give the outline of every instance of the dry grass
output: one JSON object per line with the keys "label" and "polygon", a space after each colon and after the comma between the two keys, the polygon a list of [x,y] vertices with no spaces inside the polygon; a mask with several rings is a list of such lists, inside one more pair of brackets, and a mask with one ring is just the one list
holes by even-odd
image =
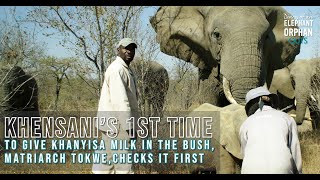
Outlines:
{"label": "dry grass", "polygon": [[[70,151],[59,151],[67,153],[67,157],[66,164],[4,164],[4,152],[2,149],[0,159],[0,173],[3,174],[91,174],[92,164],[72,164],[70,159],[71,159]],[[299,133],[300,139],[303,162],[303,174],[320,174],[320,158],[319,154],[320,150],[320,130],[316,130],[318,131]],[[182,165],[170,162],[167,164],[160,164],[156,163],[152,164],[134,164],[134,169],[136,174],[188,174],[187,168]],[[156,154],[160,152],[155,145],[152,152]],[[87,150],[78,150],[82,153],[87,153],[93,151]],[[52,153],[55,151],[47,150],[41,153]],[[23,152],[20,148],[17,152]],[[166,134],[168,132],[162,132],[162,133]],[[32,153],[37,152],[33,150]],[[155,160],[158,157],[154,157]]]}
{"label": "dry grass", "polygon": [[2,161],[0,173],[3,174],[91,174],[91,164],[73,164],[69,161],[66,162],[66,164],[14,164],[12,165],[4,164],[4,156],[5,155],[1,154],[1,163]]}
{"label": "dry grass", "polygon": [[302,156],[302,172],[305,174],[320,174],[320,158],[319,154],[320,150],[320,131],[318,128],[318,130],[310,132],[301,133],[300,136],[300,140]]}
{"label": "dry grass", "polygon": [[[9,164],[4,164],[4,153],[2,150],[0,159],[1,163],[0,168],[0,173],[3,174],[92,174],[91,170],[92,164],[72,164],[70,160],[70,152],[67,152],[67,159],[66,164]],[[320,158],[319,154],[320,150],[320,130],[317,131],[301,133],[300,138],[301,147],[303,162],[303,174],[320,174]],[[153,174],[157,173],[166,174],[183,174],[188,173],[182,166],[177,164],[157,165],[147,165],[135,164],[134,167],[136,174]],[[18,152],[22,152],[22,150],[18,150]]]}
{"label": "dry grass", "polygon": [[[72,163],[71,160],[71,152],[66,150],[65,151],[59,150],[54,151],[52,150],[37,151],[33,150],[28,150],[28,153],[58,153],[56,152],[66,153],[66,164],[25,164],[27,163],[21,164],[4,164],[4,153],[19,153],[26,152],[20,149],[7,151],[1,151],[0,159],[1,163],[0,168],[0,174],[92,174],[91,169],[93,164],[89,163],[88,164]],[[134,164],[133,167],[135,174],[160,174],[188,174],[187,170],[178,164],[174,164],[169,162],[168,164],[160,164],[156,163],[152,164]],[[89,153],[93,152],[93,150],[80,150],[76,153]],[[152,153],[157,154],[159,151],[155,147]],[[154,161],[156,161],[156,157],[154,155]]]}

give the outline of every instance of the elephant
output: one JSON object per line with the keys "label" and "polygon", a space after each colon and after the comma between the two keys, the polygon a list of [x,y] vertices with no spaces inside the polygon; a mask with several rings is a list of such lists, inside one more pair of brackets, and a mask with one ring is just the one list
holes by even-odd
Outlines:
{"label": "elephant", "polygon": [[[26,74],[22,68],[18,66],[13,66],[9,65],[1,67],[0,72],[0,93],[1,123],[0,121],[1,127],[1,142],[4,138],[4,121],[3,117],[40,117],[38,101],[38,87],[35,78],[28,74]],[[15,123],[14,126],[17,127],[17,123]],[[41,133],[41,129],[40,131],[37,133]]]}
{"label": "elephant", "polygon": [[277,93],[277,92],[290,99],[296,99],[296,115],[295,119],[297,124],[302,124],[306,116],[307,107],[309,107],[311,117],[312,117],[314,127],[317,127],[320,116],[319,102],[320,86],[320,58],[314,58],[307,60],[297,60],[295,61],[287,67],[282,69],[276,70],[270,87],[270,92]]}
{"label": "elephant", "polygon": [[[291,15],[281,7],[235,7],[229,6],[225,7],[221,6],[216,7],[204,6],[167,6],[159,8],[155,15],[150,18],[150,22],[157,35],[157,41],[160,45],[160,50],[164,53],[181,59],[194,65],[199,68],[200,81],[210,78],[216,78],[222,85],[224,94],[230,103],[238,103],[244,106],[246,93],[251,89],[265,85],[269,87],[272,80],[274,70],[283,68],[292,63],[300,52],[300,44],[292,44],[288,42],[289,37],[284,36],[284,31],[287,27],[284,26],[284,18]],[[300,38],[300,34],[294,34],[291,38]],[[289,28],[298,28],[296,25]]]}
{"label": "elephant", "polygon": [[[239,139],[239,130],[241,125],[247,117],[246,115],[244,106],[237,104],[231,104],[224,107],[220,107],[207,103],[203,103],[203,104],[190,111],[170,112],[170,114],[165,114],[167,122],[163,124],[160,122],[157,135],[154,140],[153,147],[154,161],[159,162],[159,158],[156,154],[163,153],[168,153],[167,163],[158,163],[153,164],[149,171],[152,172],[156,171],[158,173],[168,173],[205,174],[203,173],[233,174],[240,173],[240,170],[242,162],[241,147]],[[187,137],[199,124],[195,125],[193,121],[188,121],[187,118],[197,118],[200,117],[199,123],[201,124],[205,123],[211,128],[204,131],[211,132],[211,136],[203,136],[204,130],[200,128],[199,132],[200,136],[196,137]],[[191,162],[187,163],[178,161],[174,162],[174,153],[181,155],[189,154],[191,156],[196,154],[204,153],[202,163],[198,157],[198,162]],[[200,141],[210,142],[210,146],[209,150],[205,148],[183,148],[184,141],[197,141],[196,144]],[[158,142],[160,140],[175,140],[177,143],[176,150],[170,147],[169,149],[161,148]],[[171,121],[174,123],[168,123],[168,118],[175,118],[180,119],[177,121]],[[201,117],[211,117],[212,121],[207,122]],[[145,149],[141,152],[148,152],[150,151]],[[148,167],[147,163],[141,166]],[[173,136],[170,135],[174,132]],[[211,149],[213,146],[214,150]]]}
{"label": "elephant", "polygon": [[[212,136],[211,141],[213,145],[216,150],[212,152],[205,155],[205,162],[202,164],[190,164],[188,168],[191,173],[200,173],[196,171],[210,169],[219,174],[231,174],[240,173],[241,166],[243,158],[241,154],[241,147],[239,139],[239,132],[241,124],[245,121],[247,117],[244,106],[237,104],[231,104],[224,107],[219,107],[208,103],[204,103],[198,107],[188,114],[188,117],[203,117],[208,116],[213,118],[212,125]],[[186,126],[189,128],[192,126]]]}
{"label": "elephant", "polygon": [[132,69],[137,79],[138,92],[139,92],[138,102],[141,110],[143,112],[143,116],[147,117],[151,116],[158,117],[162,117],[164,108],[165,99],[169,86],[169,78],[167,70],[159,63],[155,61],[150,61],[134,60],[130,66]]}
{"label": "elephant", "polygon": [[[204,103],[208,103],[213,104],[217,106],[222,107],[229,105],[230,103],[226,97],[223,90],[223,85],[220,80],[214,77],[213,73],[212,72],[208,78],[209,79],[200,80],[199,78],[198,83],[198,91],[196,100],[193,103],[197,105],[197,106],[202,104]],[[201,76],[199,73],[199,77]]]}

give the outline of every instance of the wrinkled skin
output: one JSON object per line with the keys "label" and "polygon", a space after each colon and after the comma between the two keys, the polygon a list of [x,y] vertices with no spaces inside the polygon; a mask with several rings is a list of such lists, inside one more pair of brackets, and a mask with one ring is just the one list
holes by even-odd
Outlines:
{"label": "wrinkled skin", "polygon": [[[203,170],[212,169],[219,174],[231,174],[240,173],[241,161],[242,163],[241,147],[239,139],[239,130],[242,123],[246,120],[247,116],[245,112],[244,106],[237,104],[233,104],[226,106],[222,108],[206,103],[204,103],[190,113],[187,117],[212,117],[212,135],[211,142],[216,150],[214,152],[206,153],[205,156],[205,160],[204,164],[190,164],[188,168],[191,173],[195,173],[195,171],[199,171]],[[200,152],[204,152],[203,150]]]}
{"label": "wrinkled skin", "polygon": [[139,94],[138,101],[140,108],[142,112],[142,116],[147,117],[151,116],[156,117],[162,117],[164,107],[165,99],[169,86],[169,78],[167,70],[160,64],[155,61],[146,61],[134,60],[130,65],[130,67],[134,72],[137,79],[137,83]]}
{"label": "wrinkled skin", "polygon": [[[13,116],[22,117],[40,117],[39,111],[38,100],[38,88],[35,78],[25,73],[21,67],[17,66],[7,67],[2,67],[0,70],[0,99],[1,109],[0,113],[1,117],[1,123],[0,121],[1,126],[4,125],[4,117],[6,116],[11,117],[9,116],[15,117]],[[3,133],[4,128],[1,128],[1,142],[4,136],[4,131]]]}
{"label": "wrinkled skin", "polygon": [[313,125],[318,126],[319,116],[319,100],[320,74],[320,59],[311,59],[309,60],[298,60],[289,65],[288,68],[278,69],[280,70],[275,71],[273,80],[270,87],[270,91],[274,93],[278,92],[288,98],[296,100],[296,121],[298,125],[302,124],[304,119],[305,119],[307,106],[309,107],[311,115],[316,123]]}
{"label": "wrinkled skin", "polygon": [[217,79],[216,76],[215,78],[212,72],[208,78],[208,79],[199,80],[198,83],[198,92],[195,101],[192,103],[199,105],[204,103],[208,103],[213,104],[220,107],[223,107],[230,104],[230,103],[227,99],[224,93],[222,81],[221,79]]}
{"label": "wrinkled skin", "polygon": [[157,34],[157,41],[160,45],[161,51],[169,55],[174,56],[191,63],[195,66],[199,68],[200,80],[205,80],[212,74],[221,83],[223,83],[223,89],[226,96],[231,103],[245,104],[245,95],[251,89],[264,85],[270,86],[274,70],[283,68],[294,61],[295,57],[300,51],[300,45],[293,45],[288,42],[288,37],[284,37],[284,14],[291,15],[280,7],[226,7],[220,6],[216,7],[200,6],[195,7],[189,6],[171,7],[160,7],[156,14],[149,20]]}

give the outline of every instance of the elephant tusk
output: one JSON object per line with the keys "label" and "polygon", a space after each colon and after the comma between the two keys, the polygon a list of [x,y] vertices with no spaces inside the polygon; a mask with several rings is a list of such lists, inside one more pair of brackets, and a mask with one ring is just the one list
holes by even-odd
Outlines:
{"label": "elephant tusk", "polygon": [[[313,120],[309,117],[304,117],[304,120],[308,121],[312,121]],[[296,114],[289,114],[291,117],[295,119],[296,118]]]}
{"label": "elephant tusk", "polygon": [[223,78],[223,87],[224,93],[228,101],[232,104],[238,104],[234,98],[233,97],[230,90],[230,84],[228,80],[224,77]]}
{"label": "elephant tusk", "polygon": [[310,93],[310,97],[315,103],[317,101],[313,95],[311,94]]}
{"label": "elephant tusk", "polygon": [[265,82],[263,86],[264,87],[267,89],[269,89],[266,82]]}

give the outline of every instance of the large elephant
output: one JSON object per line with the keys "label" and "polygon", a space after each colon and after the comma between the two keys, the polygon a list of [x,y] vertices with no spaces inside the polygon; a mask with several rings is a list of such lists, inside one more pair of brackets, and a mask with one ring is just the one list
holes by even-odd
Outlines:
{"label": "large elephant", "polygon": [[[300,44],[290,44],[287,37],[284,34],[284,20],[285,16],[290,17],[289,13],[281,7],[226,7],[220,6],[216,7],[200,6],[182,6],[176,7],[171,6],[169,7],[160,7],[156,13],[150,20],[151,24],[157,34],[157,41],[160,45],[161,52],[174,56],[191,63],[199,68],[200,80],[207,79],[212,73],[220,82],[223,81],[223,90],[229,101],[233,103],[245,104],[245,95],[249,90],[266,84],[269,86],[271,82],[274,70],[282,68],[293,62],[296,56],[300,51]],[[297,34],[294,38],[301,38]]]}
{"label": "large elephant", "polygon": [[21,67],[17,66],[5,66],[0,69],[0,108],[1,127],[0,131],[1,141],[3,140],[4,136],[4,116],[30,117],[40,117],[38,102],[38,87],[35,78],[30,75],[25,73]]}
{"label": "large elephant", "polygon": [[319,112],[320,80],[320,59],[318,58],[307,60],[298,60],[289,65],[287,68],[280,69],[275,71],[274,76],[270,88],[270,92],[276,93],[280,93],[291,100],[295,98],[296,102],[296,119],[297,124],[301,124],[305,118],[306,110],[309,106],[310,113],[313,118],[315,127],[318,125],[319,117]]}
{"label": "large elephant", "polygon": [[156,117],[162,117],[164,108],[165,98],[168,90],[169,84],[169,78],[167,70],[159,63],[155,61],[150,61],[134,60],[131,65],[133,71],[134,71],[137,78],[138,93],[139,93],[138,101],[140,109],[145,117],[153,116]]}

